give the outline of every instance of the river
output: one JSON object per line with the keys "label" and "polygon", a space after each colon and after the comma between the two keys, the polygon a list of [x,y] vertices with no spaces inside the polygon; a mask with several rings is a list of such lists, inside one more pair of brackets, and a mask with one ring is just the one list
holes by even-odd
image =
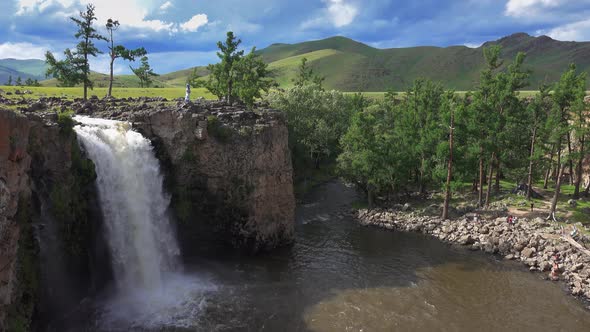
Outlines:
{"label": "river", "polygon": [[321,186],[309,193],[297,209],[296,241],[293,246],[257,256],[246,256],[215,250],[185,258],[185,271],[170,286],[164,297],[168,299],[153,308],[134,312],[121,310],[125,303],[107,298],[94,300],[94,312],[81,320],[79,312],[68,318],[62,330],[88,330],[227,331],[522,331],[588,331],[590,327],[590,314],[580,302],[564,293],[560,284],[541,280],[541,275],[529,272],[523,266],[513,262],[506,262],[485,254],[447,245],[423,235],[387,231],[359,226],[352,218],[343,214],[358,197],[354,190],[336,181]]}

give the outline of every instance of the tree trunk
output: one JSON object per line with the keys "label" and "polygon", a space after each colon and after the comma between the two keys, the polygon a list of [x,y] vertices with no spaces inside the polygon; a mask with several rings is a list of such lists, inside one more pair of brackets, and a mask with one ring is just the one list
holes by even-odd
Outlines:
{"label": "tree trunk", "polygon": [[549,164],[549,166],[546,172],[544,180],[543,189],[547,189],[548,187],[548,182],[550,177],[552,166],[553,168],[553,163],[554,147],[552,147],[550,155]]}
{"label": "tree trunk", "polygon": [[554,195],[551,202],[551,208],[550,213],[547,219],[551,219],[555,221],[557,221],[555,216],[556,208],[560,192],[561,183],[561,179],[566,166],[565,162],[559,169]]}
{"label": "tree trunk", "polygon": [[369,210],[373,209],[374,204],[373,191],[373,186],[370,184],[367,185],[368,204],[368,208]]}
{"label": "tree trunk", "polygon": [[485,205],[486,209],[489,205],[489,202],[491,191],[493,175],[494,167],[495,156],[495,152],[493,152],[489,163],[489,168],[488,183],[486,192]]}
{"label": "tree trunk", "polygon": [[528,172],[527,186],[526,199],[529,200],[531,199],[532,184],[533,172],[533,167],[534,163],[533,161],[535,148],[536,132],[537,128],[535,127],[533,130],[530,149],[529,171]]}
{"label": "tree trunk", "polygon": [[495,179],[494,192],[497,194],[499,194],[500,190],[500,179],[502,175],[501,174],[501,164],[500,159],[498,156],[496,159],[496,175]]}
{"label": "tree trunk", "polygon": [[452,176],[453,151],[453,146],[454,138],[453,140],[454,128],[454,115],[451,109],[451,122],[450,126],[449,149],[449,156],[447,172],[447,177],[446,184],[444,201],[442,215],[443,220],[448,218],[448,210],[451,197],[451,191],[450,187]]}
{"label": "tree trunk", "polygon": [[584,150],[585,140],[585,136],[580,137],[580,157],[579,157],[576,169],[575,186],[574,192],[573,195],[573,199],[578,199],[579,197],[580,191],[580,187],[582,176],[582,169],[584,158],[585,151]]}
{"label": "tree trunk", "polygon": [[483,204],[483,195],[484,175],[484,170],[483,151],[483,147],[480,147],[479,169],[479,178],[478,199],[478,207],[482,208]]}
{"label": "tree trunk", "polygon": [[569,184],[572,185],[574,184],[574,180],[573,161],[571,157],[572,152],[571,143],[570,133],[569,131],[567,135],[568,151],[568,156],[569,162],[568,160],[569,168]]}
{"label": "tree trunk", "polygon": [[[554,174],[551,175],[555,177],[554,181],[556,185],[559,178],[561,170],[560,168],[561,168],[562,153],[561,149],[559,149],[557,155],[557,163],[553,169],[553,173],[557,173],[557,176]],[[567,166],[567,164],[565,162],[563,167]],[[565,172],[565,168],[564,167],[564,172]]]}
{"label": "tree trunk", "polygon": [[421,159],[421,164],[419,172],[419,192],[420,194],[424,194],[425,192],[424,175],[425,171],[425,159],[423,156]]}
{"label": "tree trunk", "polygon": [[233,81],[230,79],[228,82],[227,100],[228,105],[230,105],[231,106],[233,102],[232,94],[233,86]]}
{"label": "tree trunk", "polygon": [[109,86],[107,94],[107,97],[111,97],[112,95],[112,89],[114,78],[113,72],[114,64],[115,59],[114,54],[111,54],[110,69],[110,75]]}
{"label": "tree trunk", "polygon": [[478,191],[478,181],[477,177],[475,177],[472,184],[472,192],[474,192],[474,193]]}

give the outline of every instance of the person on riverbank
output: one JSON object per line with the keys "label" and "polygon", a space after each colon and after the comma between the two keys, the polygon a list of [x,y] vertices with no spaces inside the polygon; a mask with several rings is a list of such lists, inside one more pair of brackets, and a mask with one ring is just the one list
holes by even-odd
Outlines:
{"label": "person on riverbank", "polygon": [[191,90],[190,85],[188,82],[186,85],[185,100],[185,102],[189,102],[190,100],[190,96]]}

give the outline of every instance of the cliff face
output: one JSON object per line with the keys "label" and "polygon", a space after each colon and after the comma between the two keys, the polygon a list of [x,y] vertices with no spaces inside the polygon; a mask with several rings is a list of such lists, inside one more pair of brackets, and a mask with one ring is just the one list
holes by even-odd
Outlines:
{"label": "cliff face", "polygon": [[29,199],[31,194],[28,175],[31,159],[27,153],[28,139],[30,126],[26,117],[18,115],[12,112],[0,111],[0,330],[3,330],[3,324],[10,305],[15,297],[18,283],[17,276],[19,239],[21,234],[18,217],[19,201],[22,197],[23,202]]}
{"label": "cliff face", "polygon": [[256,113],[234,108],[203,104],[184,110],[164,110],[135,113],[129,119],[137,129],[153,141],[159,157],[168,173],[168,187],[172,195],[172,204],[178,220],[179,235],[183,243],[193,243],[198,239],[215,237],[238,247],[253,251],[269,249],[292,241],[294,222],[294,199],[292,181],[292,171],[287,128],[281,114],[270,110]]}
{"label": "cliff face", "polygon": [[53,313],[62,311],[80,300],[92,288],[97,287],[96,279],[91,272],[91,266],[96,266],[95,271],[108,269],[108,265],[98,263],[94,257],[104,256],[105,250],[100,237],[100,215],[96,209],[96,193],[94,189],[95,172],[92,162],[84,157],[72,128],[73,122],[59,119],[55,113],[32,113],[21,115],[11,111],[0,110],[0,330],[28,330],[32,313],[35,308],[41,319],[49,319]]}

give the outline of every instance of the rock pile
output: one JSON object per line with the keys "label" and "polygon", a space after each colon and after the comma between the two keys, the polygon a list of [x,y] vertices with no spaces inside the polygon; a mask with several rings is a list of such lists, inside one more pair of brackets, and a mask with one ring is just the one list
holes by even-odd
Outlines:
{"label": "rock pile", "polygon": [[360,210],[357,217],[362,225],[369,226],[376,226],[392,230],[412,232],[419,232],[431,235],[445,242],[465,246],[472,250],[482,250],[488,253],[500,255],[508,260],[517,260],[528,266],[530,270],[546,273],[548,279],[564,281],[572,295],[590,301],[590,252],[587,248],[590,241],[587,237],[580,238],[577,243],[566,235],[562,235],[562,230],[558,224],[547,222],[539,217],[533,220],[519,219],[513,224],[508,223],[507,217],[501,217],[490,220],[479,219],[476,215],[467,215],[457,220],[445,220],[435,217],[419,216],[413,213],[407,213],[391,210]]}

